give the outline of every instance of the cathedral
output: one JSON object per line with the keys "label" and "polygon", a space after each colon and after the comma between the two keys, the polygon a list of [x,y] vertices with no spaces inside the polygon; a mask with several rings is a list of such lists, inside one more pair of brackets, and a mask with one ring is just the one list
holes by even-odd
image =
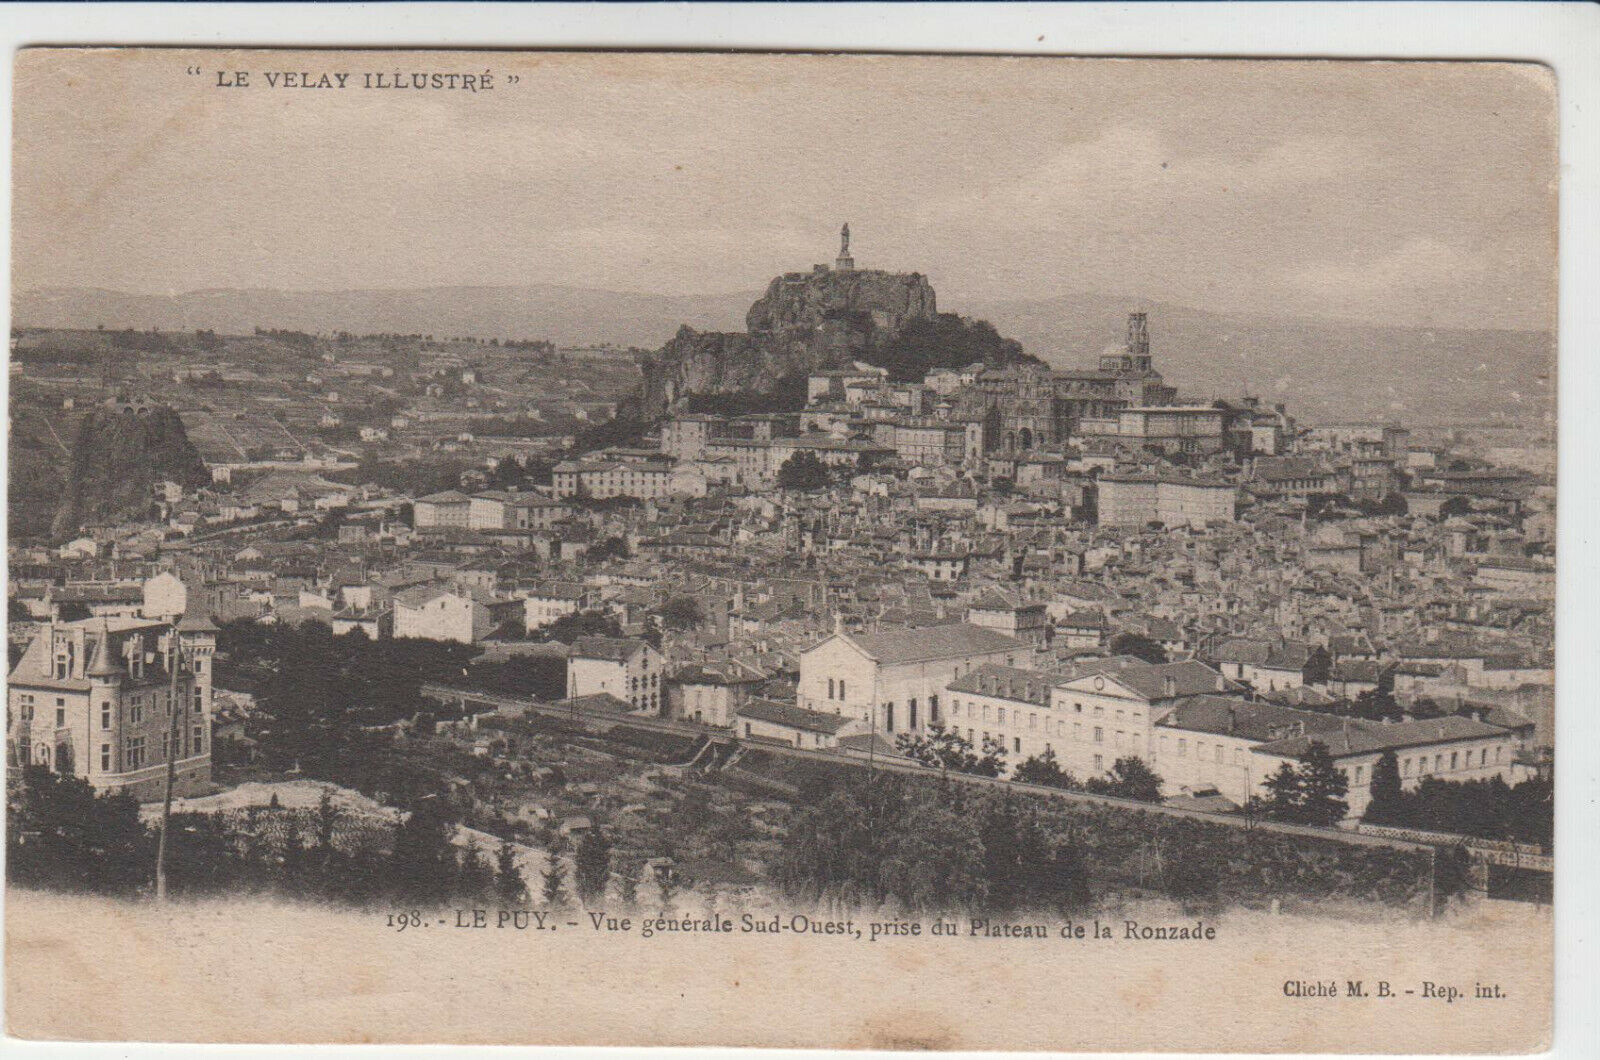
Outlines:
{"label": "cathedral", "polygon": [[956,414],[983,420],[985,450],[991,452],[1018,453],[1040,448],[1055,448],[1078,433],[1078,424],[1085,419],[1104,419],[1123,407],[1170,404],[1177,394],[1153,367],[1146,313],[1130,313],[1125,350],[1102,355],[1097,369],[1053,370],[1034,364],[986,370],[962,396]]}

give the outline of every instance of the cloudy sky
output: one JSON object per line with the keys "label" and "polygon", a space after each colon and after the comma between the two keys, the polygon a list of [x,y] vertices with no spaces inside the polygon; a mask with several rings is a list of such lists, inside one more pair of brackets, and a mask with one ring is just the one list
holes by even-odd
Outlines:
{"label": "cloudy sky", "polygon": [[[833,258],[839,223],[850,221],[858,266],[929,273],[947,309],[969,301],[1093,292],[1171,301],[1207,309],[1459,326],[1548,327],[1554,314],[1555,174],[1554,84],[1541,68],[1506,64],[1115,61],[969,58],[261,53],[22,53],[16,86],[14,281],[19,287],[92,286],[155,294],[224,287],[323,289],[550,283],[680,295],[758,289],[772,275]],[[491,93],[357,90],[363,71],[483,72],[497,76]],[[352,73],[343,92],[266,88],[267,70]],[[215,88],[216,69],[252,71],[250,89]]]}

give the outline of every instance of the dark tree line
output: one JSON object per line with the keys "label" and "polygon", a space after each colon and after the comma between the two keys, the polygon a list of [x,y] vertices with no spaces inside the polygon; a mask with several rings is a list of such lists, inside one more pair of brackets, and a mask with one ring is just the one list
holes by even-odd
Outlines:
{"label": "dark tree line", "polygon": [[1539,844],[1548,850],[1553,842],[1554,783],[1543,778],[1530,778],[1512,786],[1497,777],[1485,780],[1451,781],[1432,776],[1423,778],[1412,790],[1404,790],[1395,753],[1387,750],[1374,766],[1368,806],[1363,819],[1370,824],[1421,829],[1489,839]]}
{"label": "dark tree line", "polygon": [[1158,804],[1162,799],[1163,779],[1139,755],[1117,758],[1108,774],[1081,781],[1070,772],[1061,768],[1053,749],[1047,749],[1043,754],[1031,757],[1017,766],[1012,779],[1022,782]]}
{"label": "dark tree line", "polygon": [[1269,794],[1265,799],[1252,797],[1250,809],[1272,819],[1290,823],[1329,827],[1336,825],[1348,815],[1348,779],[1336,765],[1326,744],[1314,740],[1300,756],[1297,767],[1285,762],[1264,782]]}
{"label": "dark tree line", "polygon": [[1161,894],[1201,908],[1225,902],[1264,907],[1274,899],[1315,901],[1348,898],[1399,906],[1422,904],[1432,890],[1441,900],[1461,890],[1466,878],[1418,851],[1352,845],[1335,839],[1247,828],[1103,803],[1059,801],[1016,791],[975,789],[958,783],[892,774],[864,778],[854,773],[804,789],[800,800],[812,808],[797,814],[772,875],[791,897],[867,906],[888,901],[913,910],[985,913],[1083,909],[1102,896]]}
{"label": "dark tree line", "polygon": [[777,479],[779,487],[787,490],[812,491],[829,488],[834,482],[833,473],[813,452],[802,450],[789,457],[779,469]]}
{"label": "dark tree line", "polygon": [[863,359],[888,370],[890,380],[896,382],[920,382],[929,371],[942,368],[957,369],[980,362],[993,367],[1021,364],[1045,365],[1038,358],[1026,353],[1017,341],[1002,337],[988,321],[965,318],[953,313],[941,313],[934,316],[910,321],[883,348],[865,353]]}
{"label": "dark tree line", "polygon": [[774,880],[793,897],[868,903],[891,901],[916,911],[1044,909],[1074,910],[1086,906],[1091,898],[1084,862],[1075,847],[1051,838],[1042,826],[1037,803],[996,793],[976,792],[954,783],[927,787],[896,775],[876,775],[838,786],[800,816],[773,867]]}
{"label": "dark tree line", "polygon": [[[502,841],[492,865],[482,850],[452,844],[458,817],[452,805],[438,796],[418,799],[399,822],[354,829],[326,794],[314,812],[253,808],[243,813],[174,813],[167,871],[170,893],[180,896],[258,893],[362,905],[402,901],[424,907],[468,900],[515,906],[526,901],[527,890],[510,843]],[[147,892],[152,887],[158,829],[141,823],[136,802],[128,795],[95,795],[87,781],[31,766],[8,793],[7,878],[10,883],[41,888],[127,897]]]}

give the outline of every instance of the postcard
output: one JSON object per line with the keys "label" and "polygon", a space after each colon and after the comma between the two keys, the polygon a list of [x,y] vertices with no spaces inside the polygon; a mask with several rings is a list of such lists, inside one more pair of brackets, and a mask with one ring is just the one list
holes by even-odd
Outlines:
{"label": "postcard", "polygon": [[8,1033],[22,1039],[122,1042],[411,1043],[1228,1052],[1528,1053],[1551,1041],[1553,976],[1557,81],[1538,63],[1164,59],[730,52],[268,50],[34,47],[16,52],[10,375],[5,990]]}

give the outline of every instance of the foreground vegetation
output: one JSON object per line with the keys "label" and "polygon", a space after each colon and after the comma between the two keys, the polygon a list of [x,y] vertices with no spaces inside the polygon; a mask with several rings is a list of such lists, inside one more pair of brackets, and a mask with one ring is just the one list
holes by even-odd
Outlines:
{"label": "foreground vegetation", "polygon": [[1162,895],[1194,905],[1264,905],[1275,899],[1315,901],[1349,899],[1413,908],[1426,905],[1430,889],[1441,902],[1465,887],[1465,859],[1457,852],[1441,852],[1435,865],[1429,853],[1227,825],[1119,806],[1072,802],[892,774],[877,774],[847,778],[798,814],[772,876],[792,897],[897,903],[909,909],[932,911],[968,908],[1077,910],[1094,904],[1143,895]]}

